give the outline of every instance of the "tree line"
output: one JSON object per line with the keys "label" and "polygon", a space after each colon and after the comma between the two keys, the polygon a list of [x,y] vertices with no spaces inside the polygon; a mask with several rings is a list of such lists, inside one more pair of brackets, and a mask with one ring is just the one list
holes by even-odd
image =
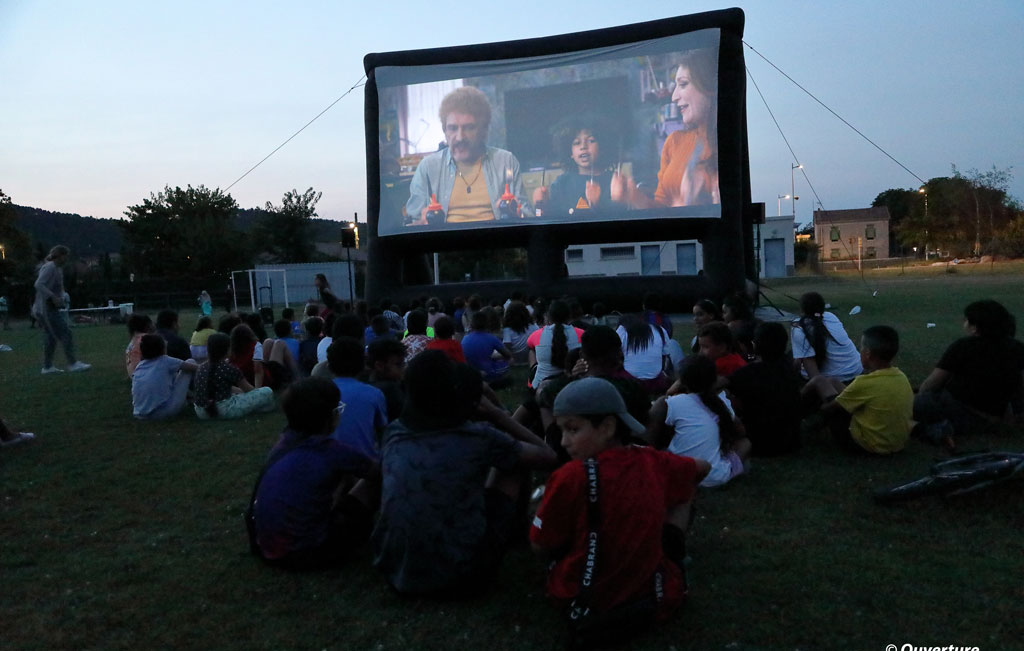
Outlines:
{"label": "tree line", "polygon": [[892,253],[907,254],[915,250],[922,257],[925,250],[938,251],[951,257],[968,257],[986,255],[1024,257],[1024,205],[1008,193],[1013,168],[982,170],[972,169],[962,172],[954,164],[951,176],[933,178],[917,189],[889,189],[877,195],[871,206],[885,206],[889,209],[891,231],[898,250]]}
{"label": "tree line", "polygon": [[95,257],[101,262],[99,271],[104,278],[223,277],[233,269],[248,268],[255,262],[312,262],[335,259],[317,251],[314,243],[340,240],[339,222],[320,218],[315,207],[323,194],[309,187],[304,193],[294,189],[285,193],[279,205],[268,202],[262,207],[242,209],[229,194],[202,186],[167,187],[125,210],[125,220],[96,219],[17,205],[0,189],[0,243],[4,248],[4,257],[0,259],[0,283],[30,282],[36,267],[51,246],[62,243],[70,245],[75,258]]}
{"label": "tree line", "polygon": [[[15,278],[27,283],[50,245],[68,243],[79,256],[90,255],[90,245],[102,251],[102,272],[109,279],[115,272],[109,254],[118,239],[121,258],[117,276],[144,278],[192,277],[197,278],[225,277],[231,270],[250,267],[254,261],[269,263],[300,263],[331,259],[315,250],[314,241],[337,241],[339,223],[318,218],[316,206],[323,194],[312,189],[286,191],[279,205],[268,202],[258,209],[240,209],[233,197],[217,188],[168,186],[124,211],[125,220],[98,220],[83,228],[78,216],[18,207],[0,188],[0,244],[4,247],[0,265],[0,285]],[[888,189],[877,195],[871,206],[887,206],[896,255],[935,249],[955,258],[989,254],[1011,257],[1024,257],[1024,206],[1008,193],[1013,169],[968,170],[963,173],[953,165],[951,176],[933,178],[917,189]],[[31,221],[34,239],[20,225]]]}

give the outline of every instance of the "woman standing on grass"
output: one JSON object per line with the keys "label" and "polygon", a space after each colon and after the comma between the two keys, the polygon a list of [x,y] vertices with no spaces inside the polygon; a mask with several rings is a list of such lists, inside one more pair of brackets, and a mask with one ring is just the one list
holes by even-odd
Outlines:
{"label": "woman standing on grass", "polygon": [[61,268],[65,263],[69,254],[68,246],[58,245],[53,247],[40,267],[35,285],[35,298],[31,311],[32,316],[39,322],[44,332],[44,363],[41,374],[59,373],[64,371],[53,365],[53,359],[58,341],[64,350],[68,365],[66,371],[77,372],[88,370],[92,366],[76,359],[70,326],[61,311],[64,306],[64,288]]}

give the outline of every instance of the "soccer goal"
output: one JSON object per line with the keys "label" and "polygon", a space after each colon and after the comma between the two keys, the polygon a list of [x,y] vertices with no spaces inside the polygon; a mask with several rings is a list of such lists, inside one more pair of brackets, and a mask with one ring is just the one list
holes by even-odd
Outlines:
{"label": "soccer goal", "polygon": [[[275,305],[274,288],[279,286],[283,291],[283,307],[289,307],[287,270],[283,269],[248,269],[231,271],[231,284],[233,295],[233,310],[238,311],[240,291],[248,291],[251,312],[257,312],[260,308],[267,307],[273,308]],[[280,284],[272,283],[272,277],[280,279]],[[242,274],[240,279],[238,274]]]}

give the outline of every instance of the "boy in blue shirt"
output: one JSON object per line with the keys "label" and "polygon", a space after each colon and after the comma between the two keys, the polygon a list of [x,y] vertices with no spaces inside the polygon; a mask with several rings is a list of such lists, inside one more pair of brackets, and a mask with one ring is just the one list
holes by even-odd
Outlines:
{"label": "boy in blue shirt", "polygon": [[388,425],[386,398],[380,390],[356,379],[365,369],[363,344],[356,338],[342,336],[334,339],[327,351],[327,362],[334,377],[333,381],[341,393],[341,402],[345,404],[346,416],[337,426],[332,434],[333,438],[354,448],[361,453],[375,460],[379,459],[378,434]]}
{"label": "boy in blue shirt", "polygon": [[[372,517],[379,501],[379,468],[373,460],[355,450],[332,439],[330,434],[349,413],[339,404],[340,393],[331,381],[319,378],[308,378],[297,381],[288,388],[282,398],[282,407],[288,422],[278,442],[271,451],[266,468],[259,482],[252,507],[252,521],[255,547],[264,560],[288,569],[311,569],[335,564],[347,558],[351,551],[368,538],[372,525]],[[352,477],[361,477],[351,490],[336,497],[339,489],[352,481]]]}
{"label": "boy in blue shirt", "polygon": [[165,340],[157,333],[144,334],[140,341],[141,360],[132,377],[133,416],[139,419],[156,420],[172,418],[180,412],[186,403],[187,394],[193,375],[199,366],[192,360],[183,360],[167,356]]}

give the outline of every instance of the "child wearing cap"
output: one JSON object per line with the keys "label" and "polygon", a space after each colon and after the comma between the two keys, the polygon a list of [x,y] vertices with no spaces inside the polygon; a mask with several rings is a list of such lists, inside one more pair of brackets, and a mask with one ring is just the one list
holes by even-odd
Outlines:
{"label": "child wearing cap", "polygon": [[[552,474],[529,534],[534,551],[553,559],[547,582],[547,592],[556,602],[566,605],[580,597],[584,570],[588,569],[587,607],[600,614],[628,611],[630,622],[616,622],[616,628],[636,630],[654,621],[664,621],[687,594],[681,559],[685,556],[684,532],[696,486],[711,468],[707,462],[627,443],[633,434],[645,431],[643,425],[630,415],[620,394],[609,381],[591,376],[571,383],[558,394],[552,410],[562,433],[562,444],[573,459]],[[596,459],[597,511],[596,529],[587,504],[594,500],[585,460]],[[598,543],[596,568],[588,562],[588,544],[596,530]]]}

